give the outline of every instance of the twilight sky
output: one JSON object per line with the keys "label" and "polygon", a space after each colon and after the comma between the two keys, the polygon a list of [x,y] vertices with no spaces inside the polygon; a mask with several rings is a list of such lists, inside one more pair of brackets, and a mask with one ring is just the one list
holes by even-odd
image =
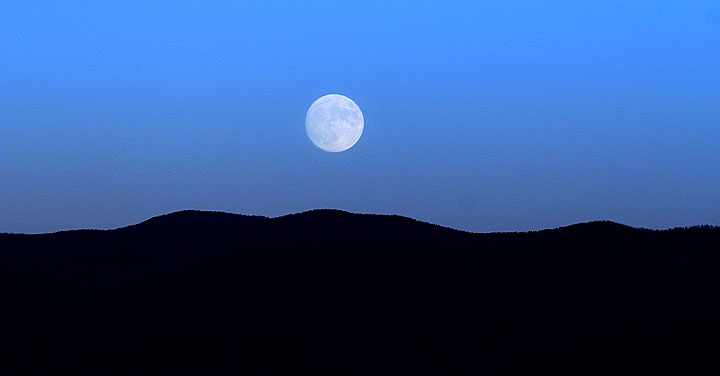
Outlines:
{"label": "twilight sky", "polygon": [[[78,228],[110,228],[131,224],[156,215],[187,208],[275,216],[317,208],[333,208],[366,213],[393,213],[470,231],[531,230],[601,219],[654,228],[720,222],[720,1],[369,1],[213,1],[22,1],[0,0],[0,232],[41,232]],[[305,112],[315,99],[330,92],[349,96],[361,107],[365,118],[364,135],[351,150],[329,154],[315,147],[304,133]]]}

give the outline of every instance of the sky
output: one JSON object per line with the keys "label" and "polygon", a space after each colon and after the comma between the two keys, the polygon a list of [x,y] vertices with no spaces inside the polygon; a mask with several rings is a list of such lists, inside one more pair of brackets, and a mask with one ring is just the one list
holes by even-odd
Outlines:
{"label": "sky", "polygon": [[[215,210],[254,215],[276,216],[318,208],[335,208],[354,212],[399,214],[442,225],[477,232],[534,230],[602,219],[651,228],[720,223],[720,1],[296,1],[0,1],[0,232],[43,232],[82,228],[115,228],[181,209]],[[354,147],[338,154],[321,151],[308,139],[304,123],[306,111],[316,98],[333,93],[345,95],[357,103],[366,119],[363,135]]]}

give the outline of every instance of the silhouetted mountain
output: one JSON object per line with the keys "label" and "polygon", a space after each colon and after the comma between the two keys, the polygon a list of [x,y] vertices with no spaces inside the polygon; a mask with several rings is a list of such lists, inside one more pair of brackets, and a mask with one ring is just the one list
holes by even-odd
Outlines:
{"label": "silhouetted mountain", "polygon": [[611,222],[593,222],[537,232],[472,234],[397,216],[353,214],[335,210],[316,210],[272,219],[215,212],[181,211],[115,230],[81,230],[38,235],[0,234],[0,294],[3,324],[2,341],[10,350],[6,359],[30,359],[38,367],[86,366],[100,373],[119,370],[184,369],[195,366],[203,370],[220,369],[300,372],[309,369],[339,373],[406,373],[412,371],[476,371],[493,368],[535,370],[577,367],[580,375],[630,362],[641,372],[675,363],[694,366],[709,366],[716,355],[720,255],[717,250],[720,229],[709,226],[661,231],[637,229]]}

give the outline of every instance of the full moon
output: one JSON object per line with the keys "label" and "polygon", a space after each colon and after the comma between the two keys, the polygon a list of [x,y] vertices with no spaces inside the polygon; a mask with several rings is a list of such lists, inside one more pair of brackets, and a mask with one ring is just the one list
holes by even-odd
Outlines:
{"label": "full moon", "polygon": [[314,101],[307,112],[305,121],[306,131],[310,139],[318,148],[330,152],[342,152],[354,146],[361,137],[364,127],[364,118],[362,112],[355,102],[345,96],[337,94],[328,94]]}

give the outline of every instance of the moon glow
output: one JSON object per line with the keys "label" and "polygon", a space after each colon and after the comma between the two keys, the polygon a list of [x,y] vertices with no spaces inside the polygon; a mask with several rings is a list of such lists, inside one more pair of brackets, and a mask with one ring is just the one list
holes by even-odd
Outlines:
{"label": "moon glow", "polygon": [[307,135],[317,147],[328,152],[342,152],[354,146],[361,137],[364,127],[364,117],[359,107],[350,99],[340,94],[328,94],[314,101],[307,112],[305,122]]}

